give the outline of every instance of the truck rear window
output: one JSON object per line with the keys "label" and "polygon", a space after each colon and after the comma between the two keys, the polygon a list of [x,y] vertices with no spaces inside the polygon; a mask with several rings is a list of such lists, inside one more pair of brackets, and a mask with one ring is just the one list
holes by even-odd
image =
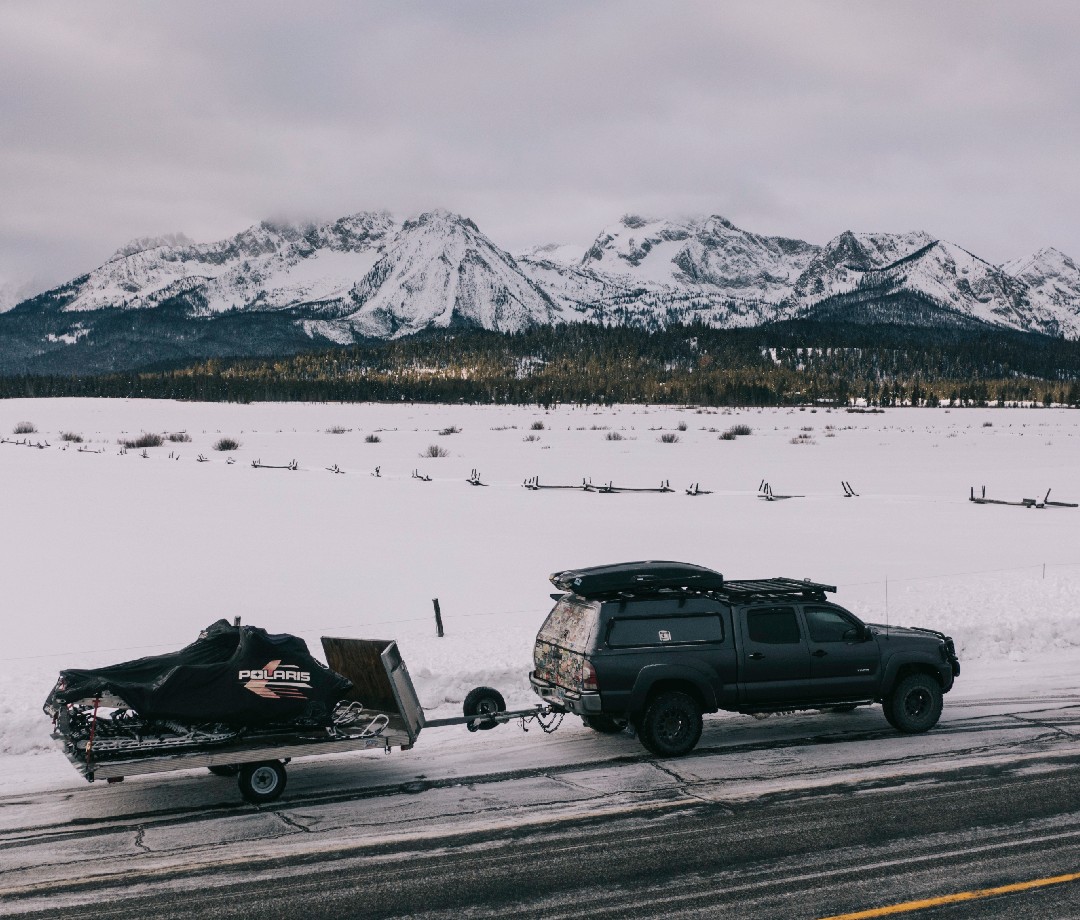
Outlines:
{"label": "truck rear window", "polygon": [[747,622],[749,641],[762,644],[797,644],[802,641],[794,609],[789,607],[776,607],[751,610],[747,612]]}
{"label": "truck rear window", "polygon": [[550,613],[537,636],[537,641],[549,643],[570,651],[581,653],[586,652],[597,625],[599,617],[599,605],[594,603],[564,599],[559,601]]}
{"label": "truck rear window", "polygon": [[612,622],[607,640],[609,647],[627,647],[718,642],[722,642],[724,638],[722,621],[718,615],[617,619]]}

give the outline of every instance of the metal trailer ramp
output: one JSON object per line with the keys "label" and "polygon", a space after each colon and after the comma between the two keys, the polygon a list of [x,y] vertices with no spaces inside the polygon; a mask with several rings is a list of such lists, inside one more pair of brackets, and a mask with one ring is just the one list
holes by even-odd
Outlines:
{"label": "metal trailer ramp", "polygon": [[407,748],[413,744],[425,724],[423,711],[407,668],[394,641],[322,637],[321,641],[328,667],[353,682],[353,689],[345,699],[361,703],[366,712],[385,714],[389,720],[387,730],[396,734],[404,733],[408,737]]}

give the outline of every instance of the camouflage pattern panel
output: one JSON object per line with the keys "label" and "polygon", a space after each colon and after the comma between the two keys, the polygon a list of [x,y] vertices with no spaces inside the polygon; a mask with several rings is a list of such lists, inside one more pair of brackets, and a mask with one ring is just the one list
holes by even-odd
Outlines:
{"label": "camouflage pattern panel", "polygon": [[599,621],[599,603],[568,597],[559,601],[551,612],[538,634],[534,651],[534,664],[537,677],[567,689],[580,689],[583,655],[589,648]]}

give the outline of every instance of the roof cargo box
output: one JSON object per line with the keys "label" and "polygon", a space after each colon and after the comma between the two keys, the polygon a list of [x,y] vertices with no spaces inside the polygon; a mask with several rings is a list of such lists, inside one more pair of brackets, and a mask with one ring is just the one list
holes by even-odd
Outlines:
{"label": "roof cargo box", "polygon": [[623,592],[641,593],[664,589],[717,590],[723,587],[724,579],[721,573],[703,566],[671,561],[641,561],[555,572],[549,576],[551,583],[560,590],[569,591],[583,597],[592,597]]}

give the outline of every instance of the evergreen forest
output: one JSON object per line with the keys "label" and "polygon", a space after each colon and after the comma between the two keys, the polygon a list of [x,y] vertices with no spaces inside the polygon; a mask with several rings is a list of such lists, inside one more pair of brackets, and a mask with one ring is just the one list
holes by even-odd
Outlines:
{"label": "evergreen forest", "polygon": [[540,404],[660,403],[714,405],[865,404],[879,406],[1054,404],[1080,407],[1080,342],[997,329],[933,329],[899,326],[793,321],[748,329],[723,330],[697,325],[675,325],[659,330],[585,324],[536,327],[512,335],[475,329],[442,330],[279,358],[212,359],[190,364],[92,375],[16,375],[0,377],[0,397],[141,397],[209,401],[402,401]]}

